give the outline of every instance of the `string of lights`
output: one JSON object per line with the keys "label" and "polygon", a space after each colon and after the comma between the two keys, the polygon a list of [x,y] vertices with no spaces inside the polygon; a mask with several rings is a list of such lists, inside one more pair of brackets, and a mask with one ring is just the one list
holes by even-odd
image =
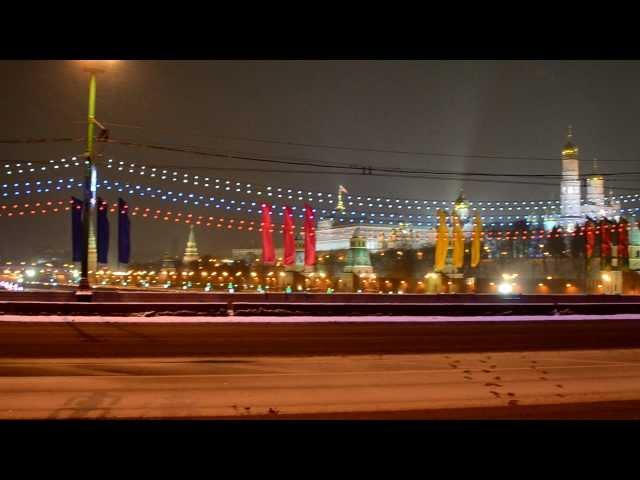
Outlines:
{"label": "string of lights", "polygon": [[[201,226],[253,231],[258,226],[257,222],[251,220],[231,218],[197,215],[190,213],[174,212],[170,210],[165,210],[136,206],[129,206],[129,215],[177,223],[183,223]],[[40,215],[67,212],[72,208],[72,200],[57,200],[53,201],[6,205],[0,205],[0,217],[16,217]],[[107,207],[112,214],[118,211],[118,202],[109,203],[104,201],[98,208]]]}
{"label": "string of lights", "polygon": [[[205,186],[217,189],[233,190],[237,193],[252,194],[256,196],[284,198],[293,199],[293,194],[306,194],[301,190],[296,190],[285,187],[274,187],[258,184],[244,184],[234,179],[223,179],[206,177],[187,173],[178,173],[175,168],[172,172],[166,168],[137,165],[133,163],[126,164],[122,161],[115,163],[112,158],[105,163],[105,168],[114,168],[120,171],[127,169],[128,173],[132,173],[168,181],[187,183]],[[388,198],[365,196],[345,195],[347,206],[365,206],[363,202],[379,202],[376,204],[368,203],[367,206],[382,208],[389,208],[427,210],[454,205],[454,201],[423,200],[400,198]],[[476,206],[482,210],[544,210],[559,204],[560,200],[532,200],[528,201],[469,201],[470,206]],[[4,164],[5,174],[26,173],[32,173],[45,171],[49,168],[56,169],[81,166],[82,162],[76,156],[70,159],[50,160],[44,163],[32,162],[9,164]],[[337,203],[337,195],[329,192],[306,192],[308,201],[317,200],[322,202]],[[630,194],[605,197],[605,201],[619,201],[623,203],[640,201],[640,194]]]}
{"label": "string of lights", "polygon": [[[163,201],[180,202],[186,205],[192,205],[245,213],[260,214],[259,207],[262,203],[239,201],[222,197],[206,197],[195,193],[166,191],[144,185],[124,183],[105,179],[100,183],[103,188],[133,195],[158,199]],[[420,215],[357,211],[341,212],[334,210],[314,209],[315,212],[320,214],[320,219],[332,218],[341,223],[368,223],[389,224],[404,223],[408,221],[415,222],[419,226],[425,225],[423,220],[436,219],[437,215]],[[480,219],[489,222],[522,218],[522,215],[507,215],[503,216],[484,216]],[[285,205],[271,204],[275,215],[282,216]],[[303,219],[304,214],[293,215]],[[298,210],[297,206],[292,206],[292,210]],[[304,200],[304,197],[298,197],[298,200]]]}
{"label": "string of lights", "polygon": [[[164,201],[180,202],[186,204],[223,209],[229,211],[259,214],[258,204],[254,202],[237,201],[232,199],[198,196],[193,193],[165,191],[142,185],[122,184],[104,179],[100,184],[108,190],[114,190],[144,197],[157,198]],[[314,210],[320,213],[320,219],[335,218],[339,223],[380,224],[392,225],[410,222],[422,227],[429,227],[433,225],[424,221],[437,218],[431,215],[409,215],[379,212],[369,212],[351,211],[347,213],[323,209]],[[3,192],[2,197],[26,195],[33,193],[44,193],[82,187],[82,182],[74,183],[75,179],[69,178],[66,184],[62,183],[66,179],[62,179],[34,182],[34,190]],[[520,219],[523,215],[506,215],[504,216],[481,216],[482,221],[490,223],[496,223],[501,226],[512,226],[513,222],[507,220]],[[276,214],[282,217],[284,205],[273,205]],[[636,213],[640,208],[622,208],[621,213]],[[304,214],[297,214],[298,218],[302,218]],[[43,183],[52,187],[43,187]]]}
{"label": "string of lights", "polygon": [[[102,184],[108,189],[114,189],[121,192],[175,202],[180,201],[184,204],[200,205],[206,207],[222,208],[231,211],[260,214],[259,204],[255,202],[248,202],[226,199],[222,197],[206,197],[192,193],[165,191],[147,186],[127,184],[123,185],[116,181],[103,180]],[[342,223],[399,224],[409,220],[413,221],[418,220],[416,226],[431,226],[431,224],[426,224],[421,220],[434,219],[438,217],[434,215],[408,215],[379,212],[367,212],[351,211],[347,213],[333,210],[313,209],[320,214],[320,219],[332,218]],[[504,216],[481,216],[481,221],[490,223],[497,222],[500,226],[513,225],[513,222],[504,223],[499,220],[522,219],[522,215],[506,215]],[[284,205],[273,204],[274,215],[283,216]],[[633,213],[640,211],[640,207],[634,208],[620,208],[621,213]],[[298,214],[297,218],[303,218],[303,214]],[[294,205],[293,210],[298,209]],[[380,217],[385,217],[381,221]]]}
{"label": "string of lights", "polygon": [[[243,231],[262,231],[260,222],[244,219],[201,215],[130,205],[129,212],[131,216],[181,224],[191,224],[204,227]],[[583,236],[589,228],[583,228],[569,232],[559,228],[555,232],[542,229],[520,230],[492,230],[480,232],[480,236],[485,240],[538,240],[556,238]],[[71,200],[57,200],[53,201],[6,205],[0,205],[0,217],[18,217],[42,215],[67,212],[71,209],[72,204]],[[631,231],[634,226],[630,223],[625,226],[619,224],[599,225],[590,228],[594,235],[600,235],[603,230],[620,231],[624,229]],[[417,241],[434,241],[439,233],[432,231],[411,232],[410,238]],[[98,208],[106,206],[112,214],[118,211],[118,202],[109,203],[104,201]],[[380,233],[361,232],[362,237],[372,239],[380,239]],[[283,234],[284,225],[273,225],[271,232]],[[468,240],[475,238],[475,232],[462,232]]]}
{"label": "string of lights", "polygon": [[[128,168],[128,173],[143,175],[147,173],[149,177],[157,177],[163,180],[176,181],[198,185],[203,184],[208,187],[230,189],[229,184],[234,183],[236,192],[240,193],[243,191],[238,187],[243,184],[233,179],[213,179],[214,185],[206,185],[207,181],[211,181],[210,177],[204,177],[201,183],[200,176],[193,174],[180,174],[176,171],[171,172],[160,167],[135,166],[132,162],[125,167],[121,160],[116,168],[112,158],[105,164],[106,168],[115,168],[120,172]],[[32,162],[9,164],[4,164],[5,174],[9,175],[33,173],[45,171],[49,168],[56,169],[83,165],[76,157],[72,157],[70,162],[64,159],[42,162]],[[405,204],[414,203],[416,209],[428,209],[437,208],[426,204],[447,206],[454,205],[452,201],[376,198],[375,201],[384,201],[387,205],[379,205],[379,207],[394,208],[403,208],[403,205],[397,205],[401,202]],[[501,204],[509,205],[544,204],[558,204],[560,201],[537,201],[521,202],[497,201],[495,202],[477,202],[479,206],[485,203],[489,205],[495,205],[497,209],[502,209]],[[295,190],[284,187],[274,187],[253,184],[266,190],[255,195],[268,197],[275,196],[282,197],[282,193],[273,193],[286,191],[291,194]],[[332,198],[334,194],[327,192],[307,192],[309,202],[315,199],[314,195],[320,198],[324,195],[328,203],[336,203],[337,200]],[[361,200],[365,197],[348,195],[346,199],[349,206],[355,205],[354,200]],[[372,197],[367,197],[367,201],[372,201]],[[542,207],[533,206],[534,210]],[[157,170],[161,170],[160,174],[156,174]],[[297,193],[305,193],[298,189]],[[413,208],[408,204],[405,208]],[[245,187],[250,186],[252,184],[245,184]],[[424,208],[418,204],[425,204]],[[288,194],[288,198],[294,198]],[[223,188],[222,183],[226,184]]]}
{"label": "string of lights", "polygon": [[[232,200],[221,197],[207,197],[193,193],[167,191],[137,184],[123,184],[105,179],[100,182],[103,188],[145,197],[155,198],[165,201],[180,202],[197,206],[220,208],[229,211],[252,213],[259,213],[258,203]],[[323,209],[313,210],[321,213],[321,219],[328,218],[335,218],[341,223],[353,223],[355,219],[347,217],[359,217],[359,223],[365,223],[365,219],[369,219],[369,223],[390,224],[395,224],[396,220],[401,223],[406,220],[411,221],[419,220],[418,227],[423,225],[422,219],[436,218],[430,215],[410,215],[379,212],[373,212],[351,211],[347,213]],[[8,184],[3,184],[2,188],[12,188],[20,187],[28,189],[23,190],[14,190],[0,193],[1,198],[26,196],[36,193],[46,193],[83,187],[81,183],[72,178],[68,179],[60,179]],[[481,219],[488,221],[495,221],[521,218],[518,214],[504,216],[486,216]],[[284,205],[273,205],[277,215],[282,216]],[[298,214],[298,218],[303,218],[304,214]],[[304,196],[297,199],[304,200]],[[291,208],[297,210],[296,205]]]}
{"label": "string of lights", "polygon": [[[27,182],[21,184],[16,183],[11,185],[7,184],[2,184],[1,189],[13,189],[11,190],[0,193],[0,197],[8,198],[7,197],[27,196],[33,194],[47,193],[75,188],[82,188],[82,182],[79,182],[72,178],[66,179],[44,180],[41,181]],[[22,188],[22,190],[17,190],[14,188]]]}
{"label": "string of lights", "polygon": [[[106,168],[131,173],[170,182],[177,182],[202,187],[235,192],[251,196],[267,198],[271,197],[323,202],[337,204],[337,195],[329,192],[306,191],[293,189],[285,187],[276,187],[253,183],[243,183],[234,179],[222,178],[214,178],[164,169],[132,164],[125,165],[122,161],[116,163],[111,159],[107,161]],[[366,196],[345,195],[346,205],[351,206],[364,206],[366,201],[368,207],[426,210],[436,209],[440,206],[453,206],[456,202],[450,201],[396,199]],[[558,205],[559,201],[532,201],[528,202],[474,202],[484,210],[494,205],[493,209],[522,209],[522,206],[527,206],[532,209],[544,209],[546,205]],[[501,207],[504,203],[505,207]]]}
{"label": "string of lights", "polygon": [[[146,165],[126,164],[122,161],[116,162],[110,158],[106,164],[106,168],[116,170],[162,180],[216,189],[222,189],[255,196],[285,198],[292,199],[298,194],[306,195],[308,201],[318,200],[322,202],[337,203],[337,195],[329,192],[305,191],[292,189],[287,187],[269,186],[262,184],[240,182],[236,179],[224,178],[215,178],[188,173],[183,168],[155,167]],[[345,195],[346,204],[350,206],[364,206],[364,202],[378,202],[377,206],[370,203],[366,206],[376,206],[380,208],[403,208],[421,210],[441,208],[437,206],[453,206],[455,201],[423,200],[400,198],[390,198],[366,196]],[[492,207],[496,209],[511,210],[519,210],[527,208],[534,210],[542,210],[560,204],[560,200],[531,200],[529,201],[469,201],[470,205],[486,209]],[[640,201],[640,193],[606,197],[605,200],[620,200],[621,202]]]}
{"label": "string of lights", "polygon": [[[29,189],[24,191],[14,190],[10,192],[4,192],[0,195],[4,197],[26,195],[33,193],[45,193],[56,190],[58,191],[64,188],[74,188],[82,185],[79,183],[75,184],[75,179],[69,178],[66,185],[61,185],[66,179],[47,180],[7,184],[0,184],[0,188],[7,189],[25,187],[34,188],[34,190]],[[161,189],[157,189],[150,196],[155,197],[156,194],[160,195],[162,199],[176,195],[180,197],[186,196],[190,198],[194,198],[196,194],[190,193],[185,194],[181,192],[176,193],[170,192],[163,193]],[[144,187],[137,185],[125,184],[124,188],[120,188],[117,190],[122,191],[126,188],[132,188],[136,190],[152,191],[151,187]],[[196,206],[201,201],[207,200],[204,196],[199,195],[194,203]],[[503,217],[485,217],[488,221],[504,219]],[[103,180],[103,184],[108,189],[112,188],[108,180]],[[238,187],[233,188],[228,185],[224,189],[229,190],[240,191]],[[394,207],[391,205],[377,204],[378,207]],[[306,200],[311,201],[317,200],[311,197],[307,197]],[[422,219],[422,215],[416,215],[415,219]],[[506,216],[505,218],[518,218],[518,216]],[[209,197],[209,201],[215,201],[215,197]],[[413,209],[411,205],[407,205],[407,210]],[[320,210],[323,214],[327,214],[327,210]],[[333,210],[330,214],[335,215],[337,211]],[[304,197],[297,197],[298,200],[304,200]],[[287,195],[287,198],[295,198],[291,195]],[[211,204],[205,202],[205,206],[211,206]],[[113,182],[117,187],[120,182]],[[281,194],[276,194],[280,198],[284,196]],[[483,207],[480,210],[484,211],[488,209]],[[226,199],[218,199],[223,203]],[[240,202],[241,205],[245,205],[245,202]],[[358,206],[364,205],[361,201]],[[251,204],[255,207],[255,201]],[[415,209],[421,209],[420,205]],[[492,211],[495,208],[487,208]],[[371,213],[372,217],[377,214]],[[220,187],[221,183],[215,186]],[[425,218],[432,218],[430,215]],[[178,201],[174,197],[173,201]],[[318,200],[322,203],[322,198]],[[231,199],[231,203],[236,202]],[[184,203],[189,203],[189,201],[184,201]],[[349,202],[349,204],[354,204],[354,202]],[[400,214],[400,218],[405,217]],[[46,187],[47,184],[52,187]],[[247,193],[251,190],[245,190]],[[356,214],[359,212],[350,212]],[[415,216],[409,216],[410,219]],[[272,194],[271,191],[266,193]],[[143,195],[143,193],[135,192]],[[398,208],[402,208],[401,204]],[[516,210],[520,210],[519,206]],[[371,206],[374,204],[367,204]],[[196,181],[196,187],[198,182]]]}

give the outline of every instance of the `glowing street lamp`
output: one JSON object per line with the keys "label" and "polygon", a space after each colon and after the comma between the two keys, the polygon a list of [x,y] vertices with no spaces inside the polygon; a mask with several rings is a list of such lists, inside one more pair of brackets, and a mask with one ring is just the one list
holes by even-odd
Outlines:
{"label": "glowing street lamp", "polygon": [[81,62],[85,71],[89,73],[90,77],[89,82],[89,100],[88,115],[87,146],[86,151],[83,200],[84,205],[82,255],[81,268],[79,286],[79,290],[90,290],[88,269],[89,259],[88,257],[90,224],[92,208],[95,201],[93,197],[95,190],[95,173],[93,164],[94,150],[94,125],[98,125],[102,130],[106,130],[95,120],[96,82],[96,78],[99,73],[104,73],[113,61],[105,60],[85,60]]}

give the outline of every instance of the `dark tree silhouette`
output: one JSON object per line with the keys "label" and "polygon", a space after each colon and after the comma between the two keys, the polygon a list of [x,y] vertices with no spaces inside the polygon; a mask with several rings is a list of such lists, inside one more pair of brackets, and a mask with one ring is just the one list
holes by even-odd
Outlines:
{"label": "dark tree silhouette", "polygon": [[564,241],[563,234],[556,225],[551,231],[547,239],[546,244],[546,248],[552,257],[557,258],[565,256],[565,245]]}

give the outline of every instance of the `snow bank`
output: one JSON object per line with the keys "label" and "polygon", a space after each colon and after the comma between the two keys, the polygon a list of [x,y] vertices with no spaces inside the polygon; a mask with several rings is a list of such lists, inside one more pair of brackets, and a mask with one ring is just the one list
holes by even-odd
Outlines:
{"label": "snow bank", "polygon": [[480,322],[484,323],[511,322],[560,321],[629,320],[640,320],[640,314],[588,315],[570,315],[519,315],[497,316],[377,316],[269,316],[220,316],[216,317],[206,316],[107,316],[89,316],[25,315],[0,315],[0,322],[23,322],[36,323],[67,322],[90,323],[235,323],[390,323],[435,323]]}

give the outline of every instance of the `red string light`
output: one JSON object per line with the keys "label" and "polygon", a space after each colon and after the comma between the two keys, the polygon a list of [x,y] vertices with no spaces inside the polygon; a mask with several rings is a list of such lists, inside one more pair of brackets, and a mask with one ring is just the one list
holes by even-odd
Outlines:
{"label": "red string light", "polygon": [[[200,226],[233,229],[244,231],[262,231],[262,222],[243,219],[196,215],[192,213],[173,212],[170,210],[154,209],[147,207],[132,207],[128,205],[127,209],[132,216],[139,216],[143,218],[189,224]],[[592,231],[594,235],[601,235],[604,228],[620,232],[625,228],[628,232],[632,229],[631,225],[611,224],[583,228],[570,232],[559,229],[554,233],[543,230],[513,230],[491,231],[480,233],[481,239],[498,241],[507,240],[535,240],[581,236],[585,236],[587,230]],[[5,205],[0,205],[0,217],[6,217],[43,215],[68,211],[72,208],[72,200],[52,201]],[[426,233],[414,233],[413,238],[417,240],[435,239],[436,231]],[[108,208],[110,213],[118,212],[118,204],[104,201],[98,207],[99,209]],[[272,233],[282,234],[284,225],[273,225]],[[379,238],[376,234],[369,235],[363,234],[364,238]],[[473,240],[476,234],[475,232],[469,232],[468,239]],[[75,207],[81,209],[80,205]]]}

